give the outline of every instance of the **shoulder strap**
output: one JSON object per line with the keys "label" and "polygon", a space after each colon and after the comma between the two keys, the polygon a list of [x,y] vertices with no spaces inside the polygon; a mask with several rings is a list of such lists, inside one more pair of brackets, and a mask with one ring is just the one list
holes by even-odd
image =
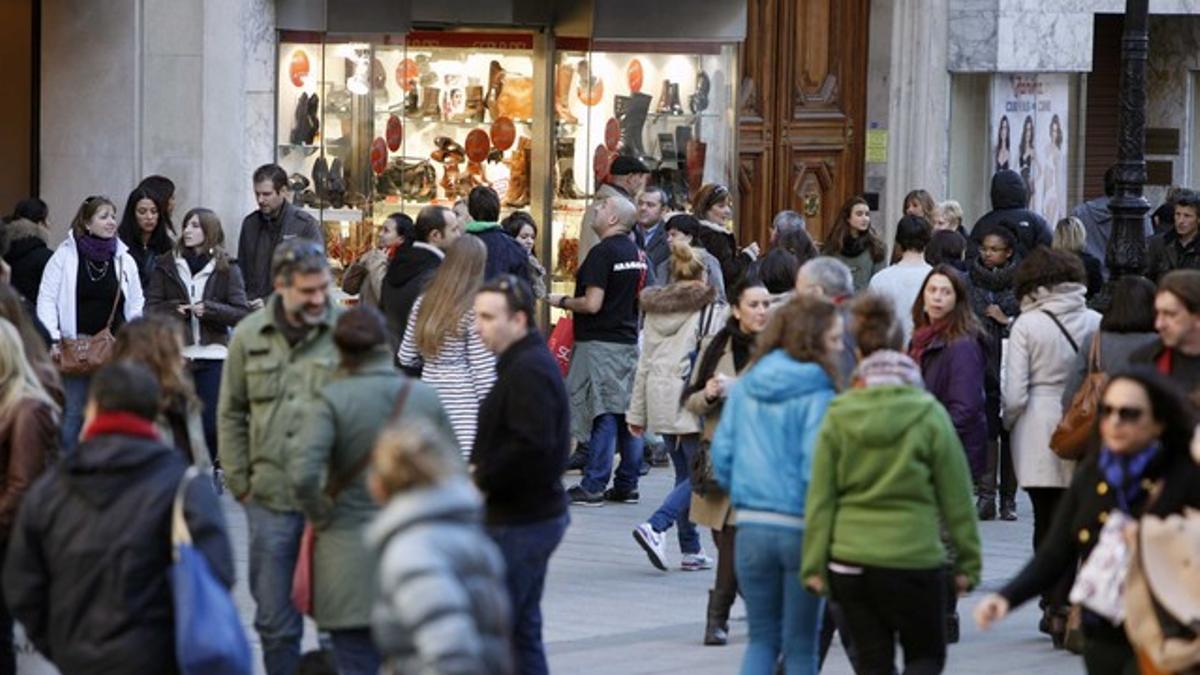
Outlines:
{"label": "shoulder strap", "polygon": [[112,325],[115,319],[115,315],[118,305],[123,294],[122,287],[123,276],[122,274],[123,270],[120,261],[120,254],[118,253],[114,258],[114,269],[118,287],[105,328],[107,330],[111,331]]}
{"label": "shoulder strap", "polygon": [[1095,372],[1101,371],[1100,359],[1101,357],[1101,340],[1100,342],[1101,333],[1098,327],[1093,336],[1088,359],[1088,366],[1089,374]]}
{"label": "shoulder strap", "polygon": [[194,465],[188,467],[181,478],[174,497],[172,511],[172,535],[173,555],[178,558],[178,545],[190,545],[192,542],[189,529],[184,514],[184,505],[187,487],[192,479],[199,474],[199,470]]}
{"label": "shoulder strap", "polygon": [[[326,493],[332,501],[352,482],[364,471],[370,462],[373,452],[369,448],[358,461],[344,473],[333,480],[326,486]],[[412,379],[404,376],[402,385],[399,392],[392,412],[388,422],[400,419],[412,386]]]}
{"label": "shoulder strap", "polygon": [[1078,353],[1079,349],[1078,345],[1074,338],[1070,335],[1056,315],[1047,310],[1040,310],[1046,315],[1051,318],[1062,334],[1068,341],[1074,352]]}

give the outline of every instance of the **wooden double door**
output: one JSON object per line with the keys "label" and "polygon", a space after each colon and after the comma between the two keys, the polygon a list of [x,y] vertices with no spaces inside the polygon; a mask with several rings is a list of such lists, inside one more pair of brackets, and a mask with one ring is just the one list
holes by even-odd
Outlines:
{"label": "wooden double door", "polygon": [[810,234],[822,241],[845,199],[861,192],[863,184],[869,0],[748,0],[747,36],[740,53],[739,123],[736,219],[740,242],[768,242],[772,218],[779,210],[792,209],[805,216]]}

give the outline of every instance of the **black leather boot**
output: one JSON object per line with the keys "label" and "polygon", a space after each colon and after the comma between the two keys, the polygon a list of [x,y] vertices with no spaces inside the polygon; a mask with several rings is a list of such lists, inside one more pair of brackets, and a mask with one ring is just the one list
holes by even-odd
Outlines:
{"label": "black leather boot", "polygon": [[318,199],[322,201],[327,201],[329,193],[329,166],[323,154],[315,161],[312,172],[312,181],[313,189]]}
{"label": "black leather boot", "polygon": [[314,93],[309,98],[307,104],[307,135],[305,139],[306,144],[312,145],[320,128],[320,119],[319,117],[320,103],[318,95]]}
{"label": "black leather boot", "polygon": [[304,144],[309,135],[308,106],[308,93],[302,93],[298,100],[294,113],[293,127],[289,135],[289,142],[296,145]]}
{"label": "black leather boot", "polygon": [[669,102],[668,111],[673,115],[682,115],[684,111],[680,102],[679,85],[678,83],[670,83],[669,88]]}
{"label": "black leather boot", "polygon": [[343,164],[341,158],[335,158],[330,166],[327,191],[329,200],[334,208],[343,208],[345,205],[345,200],[347,189],[347,182]]}
{"label": "black leather boot", "polygon": [[664,79],[663,81],[658,103],[656,107],[656,112],[664,114],[669,113],[671,109],[670,101],[671,87],[671,81]]}
{"label": "black leather boot", "polygon": [[727,644],[729,631],[728,622],[730,610],[734,599],[732,595],[727,595],[715,590],[710,590],[706,616],[706,626],[704,635],[703,644],[710,646],[722,646]]}
{"label": "black leather boot", "polygon": [[693,114],[698,114],[704,111],[708,107],[709,99],[709,95],[711,84],[708,76],[704,71],[700,71],[697,76],[696,83],[696,92],[689,97],[689,108]]}
{"label": "black leather boot", "polygon": [[[614,108],[617,113],[616,118],[620,124],[621,134],[619,150],[620,154],[640,158],[646,155],[642,139],[644,126],[652,97],[641,93],[635,93],[628,97],[623,106],[619,100],[615,100]],[[627,97],[615,97],[619,99]]]}

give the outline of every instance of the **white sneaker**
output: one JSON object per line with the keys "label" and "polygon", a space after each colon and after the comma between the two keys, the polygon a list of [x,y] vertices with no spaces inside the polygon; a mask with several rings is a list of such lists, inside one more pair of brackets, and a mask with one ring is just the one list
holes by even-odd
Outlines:
{"label": "white sneaker", "polygon": [[681,562],[681,569],[685,571],[697,571],[711,569],[714,563],[713,559],[705,555],[703,551],[693,554],[683,554]]}
{"label": "white sneaker", "polygon": [[668,571],[668,565],[664,541],[664,535],[655,531],[648,522],[636,527],[633,532],[633,537],[646,553],[651,563],[658,569],[664,571]]}

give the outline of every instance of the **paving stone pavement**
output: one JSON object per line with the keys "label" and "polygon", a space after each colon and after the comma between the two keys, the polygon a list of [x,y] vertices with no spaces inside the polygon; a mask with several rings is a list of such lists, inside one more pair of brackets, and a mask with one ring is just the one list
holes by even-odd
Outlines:
{"label": "paving stone pavement", "polygon": [[[672,485],[672,470],[657,468],[641,481],[641,503],[571,508],[572,521],[564,541],[552,559],[543,605],[545,638],[552,673],[571,675],[728,674],[737,673],[747,637],[744,607],[739,600],[733,611],[731,645],[724,647],[701,646],[707,590],[711,585],[713,571],[685,572],[678,569],[678,544],[672,531],[667,538],[675,569],[664,573],[652,567],[631,536],[632,528],[650,516]],[[1027,499],[1019,502],[1020,520],[1014,523],[995,521],[980,524],[984,542],[984,581],[981,589],[959,602],[963,634],[961,643],[950,647],[946,673],[993,675],[1039,673],[1072,675],[1084,672],[1081,660],[1067,653],[1053,650],[1048,639],[1037,632],[1038,607],[1031,602],[988,633],[980,633],[969,619],[970,610],[983,592],[997,588],[1023,565],[1031,552],[1032,512]],[[225,503],[237,559],[239,580],[235,593],[257,656],[259,647],[252,627],[253,605],[246,587],[246,522],[239,506],[227,497]],[[822,673],[845,675],[853,673],[837,640]],[[316,646],[316,632],[311,622],[306,622],[305,648]],[[702,538],[711,555],[711,541],[706,532]],[[569,473],[564,480],[572,485],[578,477]]]}

